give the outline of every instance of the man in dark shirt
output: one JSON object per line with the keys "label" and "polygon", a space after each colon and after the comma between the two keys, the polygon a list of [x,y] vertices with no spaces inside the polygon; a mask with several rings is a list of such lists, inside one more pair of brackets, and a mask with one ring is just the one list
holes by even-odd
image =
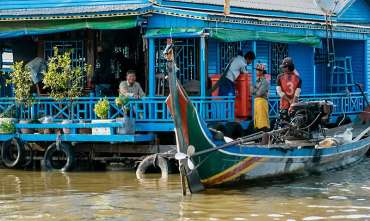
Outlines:
{"label": "man in dark shirt", "polygon": [[94,83],[95,87],[95,95],[100,97],[101,96],[112,96],[113,94],[111,88],[111,84],[115,81],[113,80],[114,76],[111,72],[111,60],[109,54],[108,54],[104,51],[102,46],[98,46],[97,49],[97,58],[95,63],[95,67],[94,74],[92,81]]}

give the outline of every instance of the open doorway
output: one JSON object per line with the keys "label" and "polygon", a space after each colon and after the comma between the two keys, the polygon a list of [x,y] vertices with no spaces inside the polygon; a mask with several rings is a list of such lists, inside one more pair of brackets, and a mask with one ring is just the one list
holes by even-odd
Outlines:
{"label": "open doorway", "polygon": [[126,74],[128,70],[132,70],[136,71],[136,79],[140,84],[145,91],[147,81],[145,71],[146,64],[145,59],[143,48],[143,43],[140,31],[140,28],[132,28],[134,29],[120,30],[105,30],[101,31],[97,36],[97,45],[102,45],[110,56],[111,64],[111,70],[114,77],[114,82],[112,86],[112,90],[114,91],[114,95],[117,95],[120,82],[126,80]]}

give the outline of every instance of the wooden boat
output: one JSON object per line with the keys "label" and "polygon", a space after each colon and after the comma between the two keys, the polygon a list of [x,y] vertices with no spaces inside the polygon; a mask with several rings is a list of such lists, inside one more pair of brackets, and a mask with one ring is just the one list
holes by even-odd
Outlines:
{"label": "wooden boat", "polygon": [[343,135],[348,128],[353,128],[352,134],[355,138],[343,143],[332,144],[327,147],[319,147],[319,142],[325,140],[323,136],[310,139],[297,139],[297,137],[285,137],[282,142],[263,144],[259,143],[261,137],[285,136],[290,128],[282,128],[266,133],[258,133],[251,136],[244,137],[228,142],[222,139],[215,139],[219,133],[209,130],[205,123],[200,117],[184,90],[174,76],[173,61],[169,61],[168,65],[169,73],[170,94],[167,103],[174,119],[178,150],[176,157],[180,162],[180,172],[187,177],[188,185],[191,192],[196,192],[209,187],[247,180],[281,176],[291,174],[318,172],[339,168],[355,162],[363,158],[370,147],[370,137],[365,136],[370,129],[369,124],[357,123],[326,130],[326,137],[334,138],[336,134]]}

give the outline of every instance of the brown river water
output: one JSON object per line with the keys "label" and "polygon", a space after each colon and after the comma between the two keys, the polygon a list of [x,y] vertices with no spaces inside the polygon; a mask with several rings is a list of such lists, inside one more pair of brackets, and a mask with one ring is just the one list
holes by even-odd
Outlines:
{"label": "brown river water", "polygon": [[178,175],[174,174],[165,180],[158,179],[158,175],[154,174],[149,175],[143,180],[137,180],[134,171],[88,172],[57,173],[34,171],[0,170],[0,220],[131,220],[290,220],[370,220],[370,158],[366,158],[361,162],[345,169],[303,177],[298,177],[281,180],[276,180],[229,188],[211,189],[199,194],[188,195],[183,197],[180,190],[181,188]]}

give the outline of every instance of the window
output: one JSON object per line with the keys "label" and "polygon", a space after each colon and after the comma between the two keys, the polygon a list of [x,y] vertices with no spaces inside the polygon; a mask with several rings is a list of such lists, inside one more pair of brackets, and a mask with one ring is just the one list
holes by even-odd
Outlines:
{"label": "window", "polygon": [[[53,56],[54,52],[54,47],[58,48],[59,53],[63,53],[68,50],[71,50],[71,58],[73,67],[81,67],[83,71],[85,61],[84,46],[83,41],[77,40],[75,41],[46,41],[45,43],[44,52],[44,56],[45,60],[48,60],[48,58]],[[87,77],[86,74],[82,80],[81,78],[80,86],[82,87],[87,84]]]}
{"label": "window", "polygon": [[[196,39],[175,39],[173,40],[175,51],[175,58],[177,66],[179,69],[177,76],[182,84],[187,82],[190,80],[197,80],[197,64],[198,56],[196,52]],[[156,73],[166,73],[166,62],[161,52],[166,48],[166,39],[158,39],[155,43],[156,50],[155,61],[155,67]]]}
{"label": "window", "polygon": [[220,69],[221,73],[223,72],[230,60],[231,59],[237,55],[238,51],[239,49],[240,51],[240,42],[222,42],[224,43],[220,43]]}
{"label": "window", "polygon": [[288,44],[280,43],[271,43],[271,66],[270,64],[271,70],[271,81],[274,85],[275,84],[277,77],[280,73],[280,65],[283,59],[288,56]]}
{"label": "window", "polygon": [[57,47],[60,53],[62,53],[68,50],[72,50],[71,57],[72,55],[72,65],[75,67],[79,66],[82,68],[85,61],[84,48],[83,41],[76,40],[78,41],[45,41],[44,57],[47,61],[49,57],[53,56],[53,47]]}

